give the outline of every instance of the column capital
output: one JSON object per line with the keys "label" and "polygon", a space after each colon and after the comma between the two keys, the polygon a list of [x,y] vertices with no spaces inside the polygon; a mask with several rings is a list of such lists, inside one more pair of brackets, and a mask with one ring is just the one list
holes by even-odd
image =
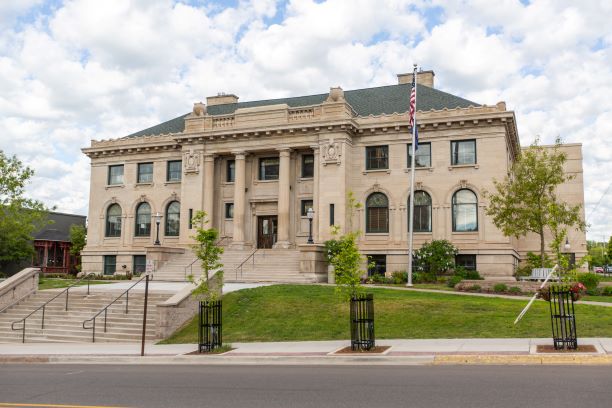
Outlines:
{"label": "column capital", "polygon": [[212,152],[205,152],[204,154],[203,152],[204,160],[207,161],[214,161],[216,154]]}
{"label": "column capital", "polygon": [[280,147],[276,149],[279,153],[279,156],[282,157],[289,157],[291,153],[292,149],[288,147]]}
{"label": "column capital", "polygon": [[320,149],[320,147],[317,143],[317,145],[311,145],[310,147],[313,151],[317,152],[316,151]]}
{"label": "column capital", "polygon": [[248,154],[249,153],[243,150],[232,150],[231,152],[235,157],[236,160],[244,160]]}

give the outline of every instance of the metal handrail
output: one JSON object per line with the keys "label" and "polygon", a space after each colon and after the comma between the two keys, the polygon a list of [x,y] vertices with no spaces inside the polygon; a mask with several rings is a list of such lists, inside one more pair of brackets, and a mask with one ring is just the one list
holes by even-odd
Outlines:
{"label": "metal handrail", "polygon": [[[42,308],[41,329],[44,329],[45,311],[47,305],[58,297],[66,291],[65,311],[69,310],[68,309],[69,297],[69,289],[73,287],[82,281],[82,280],[87,279],[87,294],[90,295],[90,282],[89,278],[92,276],[95,276],[95,271],[85,275],[75,282],[41,305],[26,316],[19,320],[11,322],[11,330],[22,330],[22,343],[26,343],[25,342],[26,320]],[[22,322],[22,328],[15,328],[15,324]]]}
{"label": "metal handrail", "polygon": [[[92,342],[95,342],[95,334],[96,318],[104,311],[104,332],[108,331],[107,330],[107,316],[108,308],[120,299],[125,293],[126,299],[125,313],[128,314],[129,302],[129,291],[150,275],[146,274],[141,277],[141,278],[112,301],[92,317],[92,318],[84,320],[82,324],[83,329],[87,330],[89,329],[93,329],[92,336]],[[85,327],[86,323],[90,321],[94,322],[91,327]]]}
{"label": "metal handrail", "polygon": [[[193,275],[193,266],[196,262],[200,260],[200,259],[196,257],[189,265],[185,266],[184,271],[184,280],[187,281],[187,277],[190,275]],[[231,237],[227,236],[224,236],[219,239],[215,244],[216,246],[220,246],[223,241]],[[187,274],[187,269],[191,270],[190,271],[189,275]]]}
{"label": "metal handrail", "polygon": [[261,248],[258,248],[254,250],[241,262],[241,264],[235,268],[235,280],[237,280],[238,271],[240,268],[240,272],[241,280],[243,277],[243,266],[248,260],[252,258],[253,266],[254,268],[255,262],[255,255],[259,250]]}

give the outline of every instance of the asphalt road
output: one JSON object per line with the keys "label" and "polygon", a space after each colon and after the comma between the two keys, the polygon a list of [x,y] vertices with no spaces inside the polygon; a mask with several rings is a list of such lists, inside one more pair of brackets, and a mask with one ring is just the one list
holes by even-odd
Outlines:
{"label": "asphalt road", "polygon": [[608,407],[612,405],[612,368],[602,366],[415,366],[408,367],[388,366],[241,366],[113,365],[10,365],[0,365],[0,407],[94,406],[99,407],[203,407],[228,408],[247,407],[251,408],[300,407],[468,407],[472,408],[483,407],[548,407]]}

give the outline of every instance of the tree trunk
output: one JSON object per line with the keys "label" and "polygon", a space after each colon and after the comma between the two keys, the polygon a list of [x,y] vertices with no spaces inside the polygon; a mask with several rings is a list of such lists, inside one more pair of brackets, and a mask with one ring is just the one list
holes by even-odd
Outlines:
{"label": "tree trunk", "polygon": [[542,226],[540,229],[540,250],[541,264],[541,268],[544,268],[545,266],[545,249],[544,234],[544,230]]}

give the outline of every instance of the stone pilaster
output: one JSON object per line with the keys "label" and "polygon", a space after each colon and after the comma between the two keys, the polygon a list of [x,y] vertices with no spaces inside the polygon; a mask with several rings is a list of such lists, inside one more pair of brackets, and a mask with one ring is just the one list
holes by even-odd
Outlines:
{"label": "stone pilaster", "polygon": [[214,226],[214,159],[214,155],[210,153],[206,153],[204,156],[204,186],[203,205],[203,209],[206,213],[209,221],[208,227]]}
{"label": "stone pilaster", "polygon": [[245,233],[245,207],[246,203],[245,188],[246,177],[245,170],[245,152],[241,151],[233,152],[235,156],[235,169],[234,192],[233,234],[233,241],[231,245],[232,247],[241,249],[244,247]]}
{"label": "stone pilaster", "polygon": [[320,242],[319,231],[320,218],[321,216],[319,209],[319,146],[315,145],[310,147],[313,149],[314,162],[313,165],[314,169],[313,180],[313,208],[314,212],[313,225],[313,238],[315,243]]}
{"label": "stone pilaster", "polygon": [[289,229],[290,193],[290,148],[279,148],[279,174],[278,197],[278,224],[277,241],[274,247],[277,248],[289,248]]}

